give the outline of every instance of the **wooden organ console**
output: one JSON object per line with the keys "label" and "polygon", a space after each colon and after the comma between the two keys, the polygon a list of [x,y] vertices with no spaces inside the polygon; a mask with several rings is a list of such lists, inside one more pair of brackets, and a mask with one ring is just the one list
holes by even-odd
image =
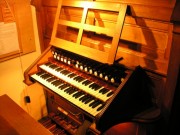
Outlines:
{"label": "wooden organ console", "polygon": [[[170,86],[173,90],[177,76],[175,74],[179,65],[179,57],[175,60],[171,61],[175,55],[179,56],[178,51],[180,47],[176,45],[179,43],[178,34],[179,26],[169,22],[172,14],[176,1],[167,1],[164,3],[159,0],[157,4],[153,4],[153,0],[146,2],[139,0],[132,2],[120,0],[115,3],[109,0],[103,1],[99,0],[95,1],[73,1],[71,0],[47,1],[34,0],[32,3],[36,6],[38,18],[40,15],[42,20],[38,20],[41,27],[39,27],[41,40],[45,45],[45,49],[42,54],[24,73],[25,80],[24,81],[28,86],[36,82],[43,86],[46,94],[48,112],[48,116],[39,121],[54,134],[101,134],[112,126],[125,121],[130,121],[143,112],[156,105],[161,109],[163,115],[168,115],[174,90],[170,91]],[[162,12],[157,16],[149,11],[154,11],[161,7]],[[149,12],[146,18],[146,12],[142,14],[147,8]],[[173,66],[174,72],[169,65],[170,62]],[[173,37],[173,31],[176,31],[176,36]],[[165,92],[170,93],[171,93],[168,98]],[[174,82],[170,83],[170,77]],[[175,75],[173,78],[169,76]],[[174,50],[175,54],[171,51]]]}

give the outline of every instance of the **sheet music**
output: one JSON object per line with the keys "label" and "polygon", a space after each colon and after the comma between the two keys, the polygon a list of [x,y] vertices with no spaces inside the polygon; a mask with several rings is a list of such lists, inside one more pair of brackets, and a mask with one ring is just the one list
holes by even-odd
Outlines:
{"label": "sheet music", "polygon": [[18,37],[17,29],[16,24],[15,22],[8,23],[0,22],[0,55],[9,53],[20,50],[19,46]]}

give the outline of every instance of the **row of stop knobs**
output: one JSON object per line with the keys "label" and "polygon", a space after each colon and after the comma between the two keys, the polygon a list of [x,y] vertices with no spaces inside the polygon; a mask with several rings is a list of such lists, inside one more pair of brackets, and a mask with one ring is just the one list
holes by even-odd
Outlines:
{"label": "row of stop knobs", "polygon": [[69,65],[74,67],[89,74],[93,75],[106,81],[113,83],[120,83],[124,80],[125,74],[125,72],[121,69],[117,69],[119,68],[113,65],[110,65],[98,62],[94,60],[91,60],[91,59],[68,52],[59,51],[55,50],[52,50],[52,54],[54,58],[55,59]]}

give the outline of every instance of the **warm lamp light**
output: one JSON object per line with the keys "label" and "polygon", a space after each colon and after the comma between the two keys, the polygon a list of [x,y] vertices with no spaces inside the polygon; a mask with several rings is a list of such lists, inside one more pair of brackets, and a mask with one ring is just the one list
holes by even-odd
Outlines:
{"label": "warm lamp light", "polygon": [[89,8],[93,7],[93,2],[89,2],[85,1],[87,2],[83,2],[82,1],[81,6],[85,8]]}

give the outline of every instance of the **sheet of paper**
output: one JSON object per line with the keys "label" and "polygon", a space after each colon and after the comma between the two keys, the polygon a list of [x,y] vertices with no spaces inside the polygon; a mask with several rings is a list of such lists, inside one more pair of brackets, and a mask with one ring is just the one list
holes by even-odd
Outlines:
{"label": "sheet of paper", "polygon": [[20,50],[19,46],[18,37],[17,29],[16,24],[15,22],[8,23],[0,22],[0,55],[9,53]]}

